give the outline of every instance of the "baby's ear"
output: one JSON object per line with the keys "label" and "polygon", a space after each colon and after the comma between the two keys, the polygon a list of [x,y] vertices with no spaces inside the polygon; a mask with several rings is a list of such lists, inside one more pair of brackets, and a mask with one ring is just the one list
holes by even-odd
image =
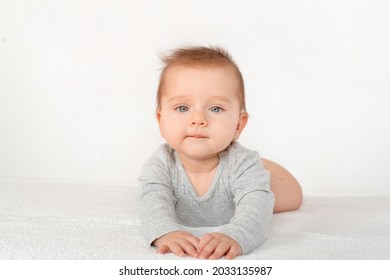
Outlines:
{"label": "baby's ear", "polygon": [[163,127],[161,123],[161,111],[157,111],[155,117],[156,115],[156,120],[157,120],[161,136],[165,139],[164,134]]}
{"label": "baby's ear", "polygon": [[155,112],[157,113],[155,114],[156,118],[157,121],[160,126],[161,116],[161,111],[160,110]]}
{"label": "baby's ear", "polygon": [[234,140],[238,140],[239,137],[246,125],[248,121],[248,114],[246,112],[242,112],[240,115],[240,118],[237,125],[236,130],[234,137]]}

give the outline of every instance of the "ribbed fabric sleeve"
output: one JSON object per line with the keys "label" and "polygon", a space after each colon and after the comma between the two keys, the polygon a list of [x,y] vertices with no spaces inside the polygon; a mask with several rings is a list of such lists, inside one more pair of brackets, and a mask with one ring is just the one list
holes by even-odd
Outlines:
{"label": "ribbed fabric sleeve", "polygon": [[274,196],[270,189],[270,174],[263,166],[260,157],[257,152],[241,149],[241,147],[233,146],[230,151],[229,161],[230,177],[230,185],[234,198],[234,202],[236,206],[235,213],[230,222],[222,227],[219,231],[231,237],[239,243],[245,255],[260,245],[265,238],[273,215],[274,200]]}
{"label": "ribbed fabric sleeve", "polygon": [[182,230],[176,218],[175,207],[177,199],[173,194],[173,186],[169,169],[172,162],[171,150],[167,145],[163,145],[158,150],[153,157],[146,162],[140,176],[139,180],[141,184],[141,191],[138,200],[138,206],[142,230],[144,236],[149,245],[156,239],[167,233],[177,230]]}

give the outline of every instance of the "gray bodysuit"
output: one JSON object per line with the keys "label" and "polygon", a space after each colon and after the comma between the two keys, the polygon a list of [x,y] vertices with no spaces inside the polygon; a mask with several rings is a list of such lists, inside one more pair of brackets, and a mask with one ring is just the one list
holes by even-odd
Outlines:
{"label": "gray bodysuit", "polygon": [[219,154],[220,160],[212,182],[206,194],[202,196],[198,196],[185,171],[176,152],[166,144],[162,145],[150,159],[145,164],[140,177],[141,187],[138,204],[143,233],[149,244],[163,235],[176,230],[183,230],[183,226],[188,227],[218,227],[218,232],[228,235],[239,243],[244,255],[260,245],[266,235],[273,214],[274,196],[270,189],[270,174],[263,166],[258,153],[244,148],[237,142],[233,142],[227,149]]}

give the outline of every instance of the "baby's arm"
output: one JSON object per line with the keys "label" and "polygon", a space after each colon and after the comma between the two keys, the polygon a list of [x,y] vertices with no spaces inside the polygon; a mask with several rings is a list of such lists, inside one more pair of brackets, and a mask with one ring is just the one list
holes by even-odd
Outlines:
{"label": "baby's arm", "polygon": [[174,196],[171,179],[170,169],[168,163],[166,149],[160,148],[153,157],[146,162],[140,176],[141,189],[138,199],[138,209],[143,233],[148,244],[156,246],[159,253],[166,253],[171,252],[179,256],[183,252],[194,255],[194,249],[190,248],[198,243],[191,234],[183,231],[181,225],[177,222],[175,210],[176,197]]}
{"label": "baby's arm", "polygon": [[[242,155],[233,165],[231,169],[230,183],[236,206],[234,215],[229,224],[224,225],[219,229],[219,233],[224,234],[239,244],[241,250],[240,254],[247,254],[261,244],[265,237],[272,218],[274,202],[274,198],[273,194],[270,190],[270,178],[269,173],[262,165],[259,156],[251,153]],[[232,256],[229,251],[225,251],[226,258]],[[233,252],[236,257],[239,253]]]}

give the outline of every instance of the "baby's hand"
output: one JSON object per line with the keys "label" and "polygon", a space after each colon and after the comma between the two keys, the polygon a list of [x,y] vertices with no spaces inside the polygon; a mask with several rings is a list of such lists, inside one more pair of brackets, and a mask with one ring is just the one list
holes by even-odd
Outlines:
{"label": "baby's hand", "polygon": [[152,244],[157,247],[157,253],[161,254],[172,253],[178,256],[183,256],[188,255],[195,258],[199,258],[199,254],[197,250],[199,245],[199,239],[191,234],[187,232],[183,231],[173,231],[157,239]]}
{"label": "baby's hand", "polygon": [[200,255],[199,258],[204,259],[218,259],[226,255],[226,259],[232,259],[237,256],[242,254],[242,250],[239,244],[235,240],[224,234],[220,233],[213,233],[209,234],[206,234],[200,238],[199,247],[198,251]]}

